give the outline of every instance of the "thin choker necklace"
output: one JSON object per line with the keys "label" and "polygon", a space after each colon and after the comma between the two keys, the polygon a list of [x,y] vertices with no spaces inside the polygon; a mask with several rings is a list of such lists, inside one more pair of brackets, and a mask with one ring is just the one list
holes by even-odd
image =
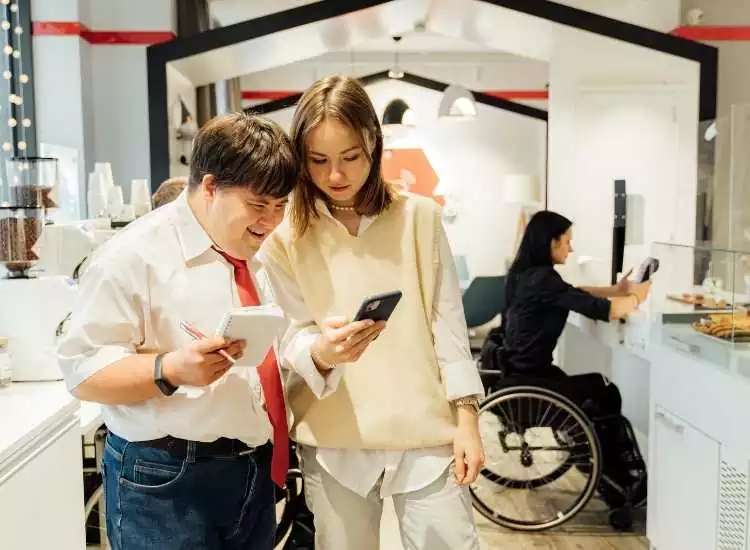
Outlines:
{"label": "thin choker necklace", "polygon": [[353,206],[342,206],[331,203],[331,207],[335,210],[342,211],[355,211],[355,207]]}

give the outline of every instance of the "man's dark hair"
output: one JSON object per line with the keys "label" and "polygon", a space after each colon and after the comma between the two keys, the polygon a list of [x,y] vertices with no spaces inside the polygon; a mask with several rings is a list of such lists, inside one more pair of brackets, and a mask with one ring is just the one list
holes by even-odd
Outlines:
{"label": "man's dark hair", "polygon": [[217,187],[248,187],[257,195],[268,195],[278,199],[287,196],[298,182],[300,167],[289,138],[280,126],[274,122],[260,117],[240,112],[217,116],[208,121],[199,131],[194,141],[190,163],[189,186],[192,191],[199,186],[204,176],[209,174],[215,177]]}

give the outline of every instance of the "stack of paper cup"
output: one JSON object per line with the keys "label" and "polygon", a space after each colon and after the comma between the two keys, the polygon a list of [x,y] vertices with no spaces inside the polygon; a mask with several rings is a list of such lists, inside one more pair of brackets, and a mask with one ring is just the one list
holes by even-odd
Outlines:
{"label": "stack of paper cup", "polygon": [[122,216],[123,212],[124,203],[122,189],[119,185],[114,185],[109,188],[107,196],[107,209],[110,217],[114,220],[120,220]]}
{"label": "stack of paper cup", "polygon": [[106,185],[101,173],[95,171],[89,173],[88,181],[87,205],[89,218],[99,218],[108,217],[108,195]]}
{"label": "stack of paper cup", "polygon": [[133,179],[131,185],[131,203],[133,208],[133,212],[136,218],[142,216],[151,211],[152,207],[150,192],[149,191],[148,180],[144,179]]}
{"label": "stack of paper cup", "polygon": [[113,178],[112,168],[110,162],[95,162],[94,172],[100,174],[104,182],[107,193],[115,184]]}

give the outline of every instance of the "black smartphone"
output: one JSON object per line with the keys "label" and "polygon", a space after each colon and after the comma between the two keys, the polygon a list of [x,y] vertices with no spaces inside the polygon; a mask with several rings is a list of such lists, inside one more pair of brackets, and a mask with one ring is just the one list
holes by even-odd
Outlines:
{"label": "black smartphone", "polygon": [[395,309],[402,296],[402,291],[395,291],[376,295],[368,298],[363,301],[353,321],[372,320],[376,322],[381,321],[387,321],[390,317]]}
{"label": "black smartphone", "polygon": [[636,276],[635,281],[637,283],[642,283],[647,281],[658,271],[659,267],[659,260],[652,257],[648,257],[641,265]]}

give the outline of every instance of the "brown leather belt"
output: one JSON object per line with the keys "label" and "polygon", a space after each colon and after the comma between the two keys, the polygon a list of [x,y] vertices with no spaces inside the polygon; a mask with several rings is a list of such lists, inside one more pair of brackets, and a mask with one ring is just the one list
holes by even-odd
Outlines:
{"label": "brown leather belt", "polygon": [[195,458],[230,458],[252,453],[257,449],[254,447],[250,447],[240,440],[225,438],[220,438],[212,442],[194,442],[170,436],[166,436],[158,439],[137,442],[137,444],[152,448],[163,450],[178,457],[183,458],[187,457],[189,443],[195,444]]}

